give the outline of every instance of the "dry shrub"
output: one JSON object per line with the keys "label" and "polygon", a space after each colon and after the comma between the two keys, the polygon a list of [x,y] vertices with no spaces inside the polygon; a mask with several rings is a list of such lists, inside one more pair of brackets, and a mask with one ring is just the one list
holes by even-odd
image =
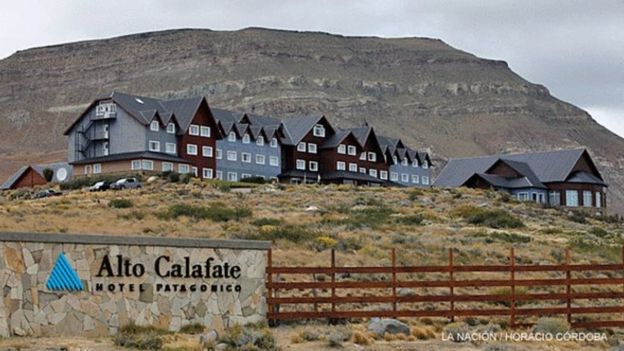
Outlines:
{"label": "dry shrub", "polygon": [[303,342],[304,340],[300,333],[293,333],[290,338],[290,342],[293,344],[298,344]]}
{"label": "dry shrub", "polygon": [[353,336],[353,341],[355,344],[362,345],[369,345],[373,342],[372,341],[365,333],[358,331],[354,331]]}
{"label": "dry shrub", "polygon": [[414,337],[420,340],[425,340],[435,338],[435,334],[431,329],[424,327],[413,327],[411,332]]}

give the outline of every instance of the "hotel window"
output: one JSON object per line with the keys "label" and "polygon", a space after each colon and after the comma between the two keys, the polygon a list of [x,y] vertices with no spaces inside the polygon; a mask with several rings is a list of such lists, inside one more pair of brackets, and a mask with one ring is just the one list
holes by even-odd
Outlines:
{"label": "hotel window", "polygon": [[242,173],[241,176],[241,180],[248,179],[252,177],[251,174],[246,173]]}
{"label": "hotel window", "polygon": [[108,154],[109,156],[109,142],[107,141],[103,143],[103,155],[107,156]]}
{"label": "hotel window", "polygon": [[173,163],[167,162],[163,162],[162,165],[162,171],[164,172],[173,171]]}
{"label": "hotel window", "polygon": [[237,173],[235,172],[228,172],[227,175],[227,180],[230,181],[237,181],[238,179]]}
{"label": "hotel window", "polygon": [[230,132],[228,135],[228,141],[231,142],[235,142],[236,140],[236,133],[234,132]]}
{"label": "hotel window", "polygon": [[264,165],[265,163],[265,155],[258,154],[255,156],[255,160],[256,164],[259,164]]}
{"label": "hotel window", "polygon": [[156,141],[151,141],[150,139],[149,144],[149,151],[156,152],[160,152],[160,142]]}
{"label": "hotel window", "polygon": [[145,170],[153,170],[153,161],[149,160],[142,160],[142,169]]}
{"label": "hotel window", "polygon": [[416,168],[418,167],[418,163],[415,159],[412,163],[412,166]]}
{"label": "hotel window", "polygon": [[373,152],[369,152],[368,155],[368,161],[375,162],[376,162],[376,154]]}
{"label": "hotel window", "polygon": [[260,146],[264,146],[264,137],[262,136],[258,136],[258,138],[256,140],[256,145]]}
{"label": "hotel window", "polygon": [[245,163],[251,163],[251,155],[252,154],[243,152],[242,154],[241,152],[241,161]]}
{"label": "hotel window", "polygon": [[213,177],[213,170],[210,168],[203,168],[202,171],[202,177],[208,179],[212,179]]}
{"label": "hotel window", "polygon": [[200,135],[199,134],[199,126],[197,125],[191,124],[189,128],[189,135],[196,136]]}
{"label": "hotel window", "polygon": [[398,173],[394,172],[392,172],[391,171],[390,176],[391,181],[398,181]]}
{"label": "hotel window", "polygon": [[550,192],[549,193],[549,204],[552,206],[560,206],[561,204],[561,199],[560,192],[556,191],[552,191]]}
{"label": "hotel window", "polygon": [[336,165],[336,169],[339,171],[343,171],[346,170],[346,166],[345,162],[339,161],[338,161]]}
{"label": "hotel window", "polygon": [[216,171],[216,178],[220,180],[223,180],[223,175],[222,171]]}
{"label": "hotel window", "polygon": [[309,170],[312,171],[318,171],[318,162],[316,161],[310,161],[309,164]]}
{"label": "hotel window", "polygon": [[346,145],[342,144],[341,143],[338,147],[337,152],[340,154],[346,154]]}
{"label": "hotel window", "polygon": [[571,207],[577,207],[578,205],[578,191],[576,190],[566,190],[566,206]]}
{"label": "hotel window", "polygon": [[352,156],[353,156],[357,155],[357,151],[355,146],[351,145],[349,145],[348,148],[348,154]]}
{"label": "hotel window", "polygon": [[306,164],[305,160],[301,160],[299,159],[297,160],[296,161],[296,169],[299,170],[305,170],[306,168]]}
{"label": "hotel window", "polygon": [[600,192],[595,192],[596,204],[595,204],[596,206],[594,207],[601,208],[602,206],[602,197]]}
{"label": "hotel window", "polygon": [[367,159],[367,155],[366,152],[362,152],[360,155],[359,159],[365,161]]}
{"label": "hotel window", "polygon": [[388,178],[388,172],[384,170],[382,170],[378,173],[380,173],[380,179],[387,180]]}
{"label": "hotel window", "polygon": [[377,176],[377,170],[375,169],[369,169],[369,175],[376,178]]}
{"label": "hotel window", "polygon": [[193,144],[187,144],[187,154],[190,155],[197,155],[197,145]]}
{"label": "hotel window", "polygon": [[101,164],[99,163],[95,164],[93,164],[93,172],[94,174],[98,174],[101,173]]}
{"label": "hotel window", "polygon": [[429,185],[430,181],[429,177],[427,176],[422,176],[422,184],[425,185]]}
{"label": "hotel window", "polygon": [[277,138],[272,138],[270,144],[271,147],[275,148],[279,145],[278,144]]}
{"label": "hotel window", "polygon": [[402,161],[402,165],[405,166],[409,165],[408,164],[408,162],[407,158],[404,158]]}
{"label": "hotel window", "polygon": [[249,144],[250,142],[250,138],[249,134],[244,134],[242,140],[243,143],[245,144]]}
{"label": "hotel window", "polygon": [[317,152],[317,145],[313,143],[308,143],[308,152],[314,154],[318,153]]}
{"label": "hotel window", "polygon": [[306,150],[306,143],[304,142],[300,142],[297,146],[297,151],[301,152],[305,152]]}
{"label": "hotel window", "polygon": [[[583,206],[586,207],[592,207],[592,192],[590,191],[583,191]],[[94,171],[95,173],[95,169],[94,167]]]}
{"label": "hotel window", "polygon": [[[92,167],[91,165],[86,165],[84,168],[84,174],[88,174],[91,173]],[[140,169],[140,162],[139,165],[137,169]]]}
{"label": "hotel window", "polygon": [[425,169],[429,168],[429,165],[427,161],[426,161],[424,162],[423,163],[423,168]]}
{"label": "hotel window", "polygon": [[217,148],[216,151],[216,159],[222,159],[222,150]]}
{"label": "hotel window", "polygon": [[412,183],[417,184],[419,183],[419,176],[417,175],[412,175]]}
{"label": "hotel window", "polygon": [[276,156],[270,156],[269,158],[269,162],[270,166],[279,166],[279,158]]}
{"label": "hotel window", "polygon": [[352,172],[358,172],[358,167],[356,163],[349,163],[349,171]]}
{"label": "hotel window", "polygon": [[318,124],[314,126],[313,131],[313,135],[316,137],[325,137],[325,129],[323,125],[319,124]]}
{"label": "hotel window", "polygon": [[236,161],[237,159],[237,152],[235,151],[230,151],[232,150],[228,151],[227,152],[227,160],[230,161]]}
{"label": "hotel window", "polygon": [[205,157],[213,157],[213,148],[210,146],[202,146],[202,156]]}
{"label": "hotel window", "polygon": [[368,173],[367,172],[366,168],[362,167],[360,167],[359,170],[360,173],[364,174]]}
{"label": "hotel window", "polygon": [[525,192],[519,192],[521,193],[517,193],[516,198],[521,201],[525,201],[529,200],[529,193]]}
{"label": "hotel window", "polygon": [[159,130],[159,122],[157,121],[152,121],[150,125],[150,130],[153,131],[158,132]]}
{"label": "hotel window", "polygon": [[131,163],[131,170],[140,170],[141,168],[141,161],[139,160],[133,160]]}
{"label": "hotel window", "polygon": [[404,182],[409,182],[409,175],[407,174],[401,174],[401,181]]}
{"label": "hotel window", "polygon": [[166,131],[167,131],[167,133],[171,134],[175,134],[176,128],[175,124],[173,123],[168,123]]}
{"label": "hotel window", "polygon": [[166,143],[165,145],[165,149],[166,153],[172,154],[176,154],[176,144],[174,143]]}
{"label": "hotel window", "polygon": [[200,136],[204,137],[208,137],[208,139],[211,135],[211,130],[209,126],[201,126],[200,129]]}
{"label": "hotel window", "polygon": [[393,164],[398,164],[398,160],[397,156],[393,156],[392,158],[393,162]]}

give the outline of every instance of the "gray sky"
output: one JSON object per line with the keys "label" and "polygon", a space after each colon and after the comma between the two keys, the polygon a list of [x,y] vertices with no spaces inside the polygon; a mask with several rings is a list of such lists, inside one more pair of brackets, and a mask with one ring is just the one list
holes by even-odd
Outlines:
{"label": "gray sky", "polygon": [[3,0],[0,4],[0,57],[5,57],[18,50],[38,46],[90,39],[103,38],[132,33],[175,28],[206,28],[220,30],[232,30],[253,26],[287,29],[323,31],[347,35],[372,35],[386,37],[421,36],[439,38],[453,46],[481,57],[505,60],[515,72],[532,82],[546,85],[553,95],[588,110],[597,121],[624,137],[624,0],[584,1],[561,0],[421,1],[380,0],[342,1],[311,0],[257,1],[228,0],[224,1],[190,0],[177,2],[164,0],[109,0],[103,1],[67,0],[15,1]]}

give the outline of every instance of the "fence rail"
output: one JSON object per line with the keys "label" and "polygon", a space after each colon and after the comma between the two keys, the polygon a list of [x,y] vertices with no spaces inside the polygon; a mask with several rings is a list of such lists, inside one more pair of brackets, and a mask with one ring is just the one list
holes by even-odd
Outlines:
{"label": "fence rail", "polygon": [[[571,264],[569,249],[565,253],[565,263],[544,265],[517,265],[514,249],[510,250],[509,263],[505,265],[458,265],[454,263],[453,250],[448,250],[448,265],[430,266],[396,266],[396,251],[391,249],[391,266],[340,267],[336,265],[336,254],[332,249],[328,267],[285,267],[273,266],[271,249],[269,250],[266,285],[268,310],[267,318],[272,325],[282,320],[323,319],[335,320],[340,319],[382,317],[444,317],[454,321],[456,317],[496,316],[509,318],[510,326],[528,325],[517,318],[563,315],[574,328],[624,327],[624,248],[622,248],[622,262],[618,264]],[[387,280],[377,281],[347,280],[343,277],[352,275],[385,275]],[[290,281],[284,277],[310,275],[316,278],[311,281]],[[510,289],[502,293],[475,293],[481,290],[501,287]],[[505,278],[489,279],[473,278],[485,274],[504,274]],[[518,278],[518,275],[527,275],[546,274],[563,276],[554,278],[548,277]],[[422,293],[399,294],[398,289],[424,289]],[[443,275],[442,279],[421,279],[426,274]],[[608,315],[609,319],[597,320],[586,315],[599,316]],[[417,273],[419,279],[398,277]],[[480,306],[460,306],[465,303],[480,303]],[[530,292],[526,290],[538,288],[550,291]],[[320,275],[329,276],[329,280],[317,280]],[[599,271],[612,276],[596,276]],[[438,294],[431,294],[430,289],[438,289]],[[538,306],[522,307],[518,305],[537,304]],[[545,303],[550,303],[556,306],[539,306]],[[503,305],[493,309],[491,304]],[[436,307],[431,304],[445,304]]]}

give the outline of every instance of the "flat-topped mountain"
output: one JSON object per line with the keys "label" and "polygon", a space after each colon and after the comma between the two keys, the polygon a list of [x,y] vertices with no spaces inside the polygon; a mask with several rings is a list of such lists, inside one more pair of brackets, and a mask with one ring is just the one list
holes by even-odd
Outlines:
{"label": "flat-topped mountain", "polygon": [[552,97],[545,87],[528,82],[510,70],[506,62],[483,59],[451,47],[440,40],[421,38],[388,39],[372,37],[349,37],[313,32],[300,32],[250,28],[237,31],[218,31],[187,29],[138,34],[109,39],[88,41],[30,49],[18,52],[0,61],[0,176],[4,178],[25,162],[53,161],[65,158],[66,142],[62,132],[94,98],[110,94],[113,90],[163,98],[205,95],[212,106],[284,117],[306,113],[323,113],[339,126],[355,126],[367,121],[384,134],[405,139],[410,145],[430,150],[435,159],[512,151],[533,151],[584,146],[590,150],[610,185],[609,200],[613,210],[624,210],[624,140],[595,122],[585,111]]}

